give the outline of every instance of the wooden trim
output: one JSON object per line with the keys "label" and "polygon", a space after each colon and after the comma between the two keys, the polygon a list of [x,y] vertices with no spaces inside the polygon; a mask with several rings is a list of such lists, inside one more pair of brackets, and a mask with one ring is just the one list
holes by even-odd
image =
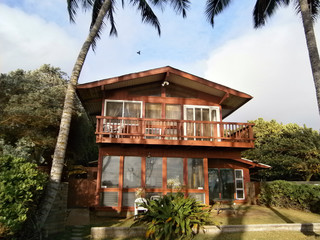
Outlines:
{"label": "wooden trim", "polygon": [[146,181],[145,183],[146,176],[145,178],[146,170],[146,157],[141,157],[141,186],[142,188],[146,188]]}
{"label": "wooden trim", "polygon": [[205,198],[205,204],[209,205],[209,189],[208,168],[208,158],[203,158],[203,162],[204,174],[204,182]]}
{"label": "wooden trim", "polygon": [[[165,67],[159,68],[140,72],[128,74],[117,77],[102,80],[84,84],[79,84],[76,89],[80,89],[91,88],[96,87],[104,85],[109,85],[120,82],[133,80],[134,79],[140,79],[154,75],[166,74],[170,73],[168,79],[169,81],[172,75],[176,75],[186,79],[190,81],[193,81],[201,84],[211,88],[214,88],[221,91],[230,93],[234,95],[239,97],[251,99],[252,97],[249,95],[244,93],[227,87],[213,82],[208,80],[174,68],[169,66]],[[159,78],[156,81],[163,80]]]}
{"label": "wooden trim", "polygon": [[120,212],[122,208],[122,201],[123,195],[122,197],[123,189],[123,184],[124,168],[124,156],[120,156],[120,162],[119,166],[120,164],[119,177],[119,190],[118,195],[119,193],[118,198],[118,208]]}
{"label": "wooden trim", "polygon": [[100,148],[99,150],[98,167],[97,173],[97,177],[96,194],[95,205],[98,206],[100,202],[100,197],[101,183],[102,171],[103,155],[103,150],[102,152]]}
{"label": "wooden trim", "polygon": [[188,186],[188,158],[183,158],[183,176],[184,186],[186,186],[186,193],[187,195],[189,191]]}
{"label": "wooden trim", "polygon": [[162,173],[163,183],[163,187],[162,189],[163,195],[166,194],[167,188],[167,157],[163,157],[163,161],[162,166],[163,164]]}

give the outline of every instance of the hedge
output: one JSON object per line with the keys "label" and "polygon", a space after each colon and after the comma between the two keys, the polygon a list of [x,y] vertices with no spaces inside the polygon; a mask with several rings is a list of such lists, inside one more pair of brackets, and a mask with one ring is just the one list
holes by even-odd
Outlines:
{"label": "hedge", "polygon": [[47,180],[47,175],[37,170],[37,165],[29,162],[22,158],[17,158],[10,156],[0,156],[0,233],[0,238],[8,238],[19,232],[22,228],[27,219],[35,210],[40,200],[40,198]]}
{"label": "hedge", "polygon": [[261,186],[261,192],[259,198],[259,202],[264,205],[278,207],[290,208],[318,213],[320,213],[320,186],[316,185],[291,183],[291,182],[280,180],[267,183],[263,183]]}

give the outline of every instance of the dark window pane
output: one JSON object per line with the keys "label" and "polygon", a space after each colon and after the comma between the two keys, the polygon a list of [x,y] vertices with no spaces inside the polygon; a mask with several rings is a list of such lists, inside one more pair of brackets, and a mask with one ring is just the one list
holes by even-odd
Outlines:
{"label": "dark window pane", "polygon": [[146,187],[149,188],[162,188],[162,158],[160,157],[147,157],[146,160]]}
{"label": "dark window pane", "polygon": [[118,188],[119,180],[119,173],[120,161],[120,157],[118,156],[105,156],[103,157],[102,170],[101,183],[101,187],[106,188]]}
{"label": "dark window pane", "polygon": [[220,189],[220,185],[219,170],[217,169],[209,169],[208,172],[209,190],[209,199],[211,200],[220,198],[219,197]]}
{"label": "dark window pane", "polygon": [[124,160],[124,174],[123,178],[124,180],[123,187],[126,188],[131,188],[140,187],[141,185],[141,157],[126,156]]}
{"label": "dark window pane", "polygon": [[189,158],[188,161],[188,188],[195,189],[203,189],[204,187],[204,178],[203,163],[203,159]]}
{"label": "dark window pane", "polygon": [[234,197],[235,188],[234,183],[234,173],[233,169],[220,169],[221,185],[221,195],[222,199],[233,199]]}
{"label": "dark window pane", "polygon": [[[174,187],[172,188],[178,187],[178,185],[182,186],[184,184],[183,181],[183,158],[167,158],[167,183],[168,187]],[[172,181],[174,183],[173,186],[169,186]]]}

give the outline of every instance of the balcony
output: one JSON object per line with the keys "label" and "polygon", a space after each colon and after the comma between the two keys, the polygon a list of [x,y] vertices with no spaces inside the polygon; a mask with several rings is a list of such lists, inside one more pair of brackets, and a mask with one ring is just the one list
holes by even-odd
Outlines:
{"label": "balcony", "polygon": [[253,127],[254,124],[248,123],[215,122],[209,121],[174,120],[166,119],[151,119],[116,117],[107,117],[97,116],[96,135],[96,143],[138,144],[171,145],[202,146],[221,147],[254,148]]}

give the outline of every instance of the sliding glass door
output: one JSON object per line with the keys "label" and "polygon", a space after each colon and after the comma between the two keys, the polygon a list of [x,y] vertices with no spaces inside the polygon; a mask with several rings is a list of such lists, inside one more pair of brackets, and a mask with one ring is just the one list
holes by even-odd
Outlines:
{"label": "sliding glass door", "polygon": [[212,137],[214,137],[216,132],[217,137],[219,132],[217,125],[208,122],[218,121],[220,120],[219,107],[206,106],[184,105],[184,120],[192,120],[185,123],[184,129],[184,133],[188,140],[212,140]]}

